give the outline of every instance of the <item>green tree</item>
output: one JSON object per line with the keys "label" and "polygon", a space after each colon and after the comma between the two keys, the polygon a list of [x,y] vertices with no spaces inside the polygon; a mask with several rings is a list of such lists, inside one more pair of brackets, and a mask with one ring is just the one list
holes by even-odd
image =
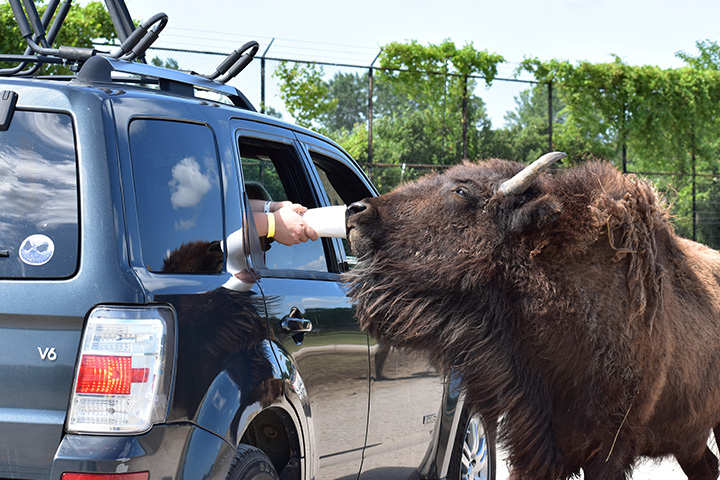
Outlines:
{"label": "green tree", "polygon": [[[557,86],[565,104],[564,123],[559,126],[557,145],[578,159],[578,151],[610,160],[624,170],[644,173],[663,172],[675,174],[655,177],[660,189],[673,192],[673,207],[679,230],[686,236],[698,235],[695,206],[702,197],[697,188],[697,173],[717,173],[719,126],[715,107],[720,101],[720,70],[703,67],[711,64],[712,49],[705,49],[693,66],[674,69],[663,69],[652,66],[630,66],[617,59],[611,63],[595,65],[584,61],[574,66],[567,62],[526,62],[524,66],[534,72],[541,81],[551,81]],[[588,148],[584,151],[580,146],[584,143]]]}
{"label": "green tree", "polygon": [[179,64],[177,60],[173,58],[169,58],[163,61],[160,57],[156,56],[151,59],[151,64],[157,66],[175,70],[179,70]]}
{"label": "green tree", "polygon": [[[414,41],[407,43],[392,43],[384,46],[380,58],[380,73],[379,78],[392,85],[396,95],[404,100],[401,107],[383,113],[394,116],[400,127],[407,127],[408,115],[419,115],[417,122],[422,123],[426,145],[434,147],[430,153],[413,163],[444,164],[454,163],[465,157],[477,158],[487,146],[483,144],[484,137],[477,132],[489,129],[489,123],[482,100],[471,93],[475,90],[478,76],[483,78],[489,86],[497,73],[497,65],[505,60],[501,55],[476,50],[471,43],[458,49],[453,42],[446,40],[438,45],[431,44],[424,46]],[[422,157],[422,152],[416,152],[413,157]],[[414,139],[423,140],[415,131]]]}
{"label": "green tree", "polygon": [[[515,109],[506,113],[504,127],[493,132],[494,137],[491,143],[493,150],[489,156],[528,162],[538,158],[549,150],[549,127],[548,121],[549,99],[548,84],[537,84],[531,88],[523,91],[515,98]],[[556,91],[557,87],[553,87],[553,125],[564,123],[564,104]]]}
{"label": "green tree", "polygon": [[330,88],[327,82],[323,79],[325,69],[315,64],[304,64],[293,62],[281,62],[273,75],[280,79],[280,94],[288,111],[293,117],[298,125],[306,127],[312,127],[313,123],[317,124],[322,118],[336,107],[338,100],[329,96]]}
{"label": "green tree", "polygon": [[334,108],[329,109],[320,115],[320,122],[331,132],[351,132],[357,125],[364,124],[367,120],[368,90],[368,81],[366,75],[339,72],[328,83],[328,97],[337,101],[333,104]]}
{"label": "green tree", "polygon": [[[427,170],[411,168],[406,165],[449,165],[465,157],[478,158],[493,150],[491,125],[481,99],[473,94],[480,76],[489,84],[496,75],[498,62],[504,61],[501,56],[475,50],[471,44],[459,49],[447,39],[443,44],[423,46],[414,41],[407,44],[392,43],[383,48],[373,84],[373,163],[399,165],[396,169],[373,169],[373,179],[381,190],[394,186],[400,178],[409,179]],[[282,63],[275,73],[281,84],[281,95],[288,111],[300,125],[313,127],[333,137],[361,163],[368,162],[367,114],[368,110],[368,78],[366,74],[339,73],[326,81],[321,66]]]}
{"label": "green tree", "polygon": [[717,42],[706,40],[696,42],[696,46],[700,52],[698,56],[695,57],[683,51],[676,52],[676,56],[686,62],[688,66],[698,69],[716,70],[720,70],[720,47]]}
{"label": "green tree", "polygon": [[[71,7],[55,42],[53,48],[60,46],[69,46],[91,48],[94,41],[110,42],[117,38],[110,16],[102,3],[93,0],[84,7],[75,4]],[[21,35],[9,3],[1,3],[0,8],[0,52],[11,54],[23,54],[27,45]],[[40,71],[49,74],[58,74],[69,73],[68,68],[56,66],[46,66]],[[35,2],[41,17],[47,6],[47,2]],[[7,68],[15,66],[4,62],[1,68]]]}

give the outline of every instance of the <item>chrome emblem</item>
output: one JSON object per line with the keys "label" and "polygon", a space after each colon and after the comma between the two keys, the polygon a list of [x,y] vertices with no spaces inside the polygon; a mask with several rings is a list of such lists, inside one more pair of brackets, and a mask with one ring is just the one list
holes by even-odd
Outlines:
{"label": "chrome emblem", "polygon": [[42,361],[43,360],[48,360],[52,362],[56,360],[57,358],[57,354],[55,348],[56,347],[47,347],[43,349],[42,347],[37,347],[39,353]]}

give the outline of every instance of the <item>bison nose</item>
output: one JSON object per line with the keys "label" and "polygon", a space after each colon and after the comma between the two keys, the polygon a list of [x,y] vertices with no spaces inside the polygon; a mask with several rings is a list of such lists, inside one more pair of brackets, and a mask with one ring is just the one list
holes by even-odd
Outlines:
{"label": "bison nose", "polygon": [[363,215],[359,214],[368,213],[371,209],[370,204],[365,199],[357,202],[352,203],[346,210],[345,216],[346,222],[346,228],[350,229],[358,224],[358,222]]}
{"label": "bison nose", "polygon": [[368,204],[364,200],[362,201],[354,202],[347,208],[346,213],[346,221],[352,216],[368,209]]}

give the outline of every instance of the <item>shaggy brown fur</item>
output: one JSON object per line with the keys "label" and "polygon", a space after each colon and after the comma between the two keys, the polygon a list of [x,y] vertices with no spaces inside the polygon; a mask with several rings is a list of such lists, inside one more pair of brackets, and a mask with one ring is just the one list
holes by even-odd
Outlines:
{"label": "shaggy brown fur", "polygon": [[713,427],[720,423],[720,253],[675,235],[666,208],[650,184],[632,176],[623,176],[609,164],[595,163],[540,176],[522,195],[504,196],[497,192],[500,184],[525,167],[517,162],[493,161],[458,166],[441,175],[429,176],[382,196],[351,205],[347,225],[352,248],[362,260],[346,279],[363,329],[389,345],[425,351],[439,366],[461,372],[468,404],[491,421],[501,419],[500,438],[508,446],[513,479],[568,479],[583,470],[586,480],[627,478],[637,457],[674,455],[691,480],[710,480],[718,477],[718,462],[705,445]]}

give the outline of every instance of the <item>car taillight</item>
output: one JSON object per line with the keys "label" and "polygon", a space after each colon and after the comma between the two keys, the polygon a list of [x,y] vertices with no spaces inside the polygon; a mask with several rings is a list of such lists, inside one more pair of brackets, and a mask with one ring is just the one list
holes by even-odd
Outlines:
{"label": "car taillight", "polygon": [[167,407],[167,398],[162,391],[166,362],[168,324],[174,320],[173,311],[168,307],[117,307],[103,306],[95,309],[90,313],[83,337],[68,418],[67,431],[78,433],[139,433],[148,430],[153,424],[164,419]]}

